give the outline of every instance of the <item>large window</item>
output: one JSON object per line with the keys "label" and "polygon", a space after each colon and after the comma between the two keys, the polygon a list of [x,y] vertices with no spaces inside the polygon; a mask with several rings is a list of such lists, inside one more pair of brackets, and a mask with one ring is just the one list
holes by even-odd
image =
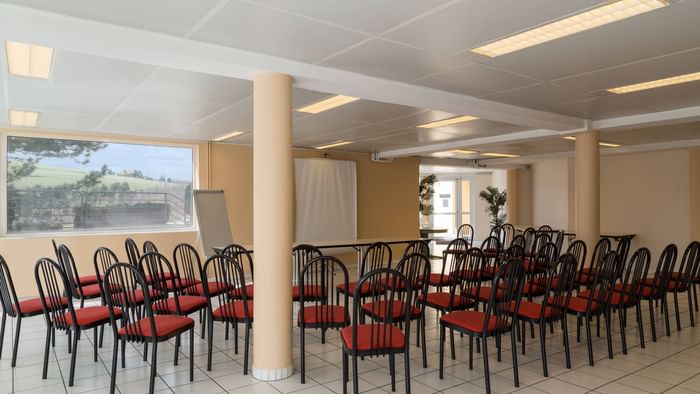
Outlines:
{"label": "large window", "polygon": [[187,228],[192,227],[193,149],[189,147],[177,147],[18,136],[7,136],[5,147],[5,170],[6,234],[46,232]]}

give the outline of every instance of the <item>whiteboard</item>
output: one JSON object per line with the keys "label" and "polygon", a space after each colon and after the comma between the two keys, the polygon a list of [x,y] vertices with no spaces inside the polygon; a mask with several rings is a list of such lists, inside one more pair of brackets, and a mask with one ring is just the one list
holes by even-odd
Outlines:
{"label": "whiteboard", "polygon": [[199,238],[204,250],[205,256],[211,256],[215,254],[213,247],[224,247],[234,242],[233,241],[223,190],[194,190],[194,199],[199,229]]}
{"label": "whiteboard", "polygon": [[295,158],[296,231],[295,236],[296,242],[303,242],[353,240],[357,238],[357,198],[356,163],[352,161],[310,158]]}

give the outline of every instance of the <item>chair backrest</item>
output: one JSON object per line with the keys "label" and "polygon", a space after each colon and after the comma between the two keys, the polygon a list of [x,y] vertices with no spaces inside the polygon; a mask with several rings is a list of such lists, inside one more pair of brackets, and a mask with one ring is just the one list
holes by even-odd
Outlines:
{"label": "chair backrest", "polygon": [[553,230],[553,229],[551,226],[547,225],[541,225],[537,230],[538,233],[546,233],[550,234],[550,237]]}
{"label": "chair backrest", "polygon": [[629,252],[631,245],[631,238],[627,237],[622,237],[618,242],[616,248],[616,252],[620,261],[620,271],[618,274],[619,278],[621,278],[625,269]]}
{"label": "chair backrest", "polygon": [[292,276],[294,284],[298,284],[302,269],[309,262],[314,259],[323,255],[321,251],[313,245],[306,244],[302,244],[297,246],[292,249],[293,276]]}
{"label": "chair backrest", "polygon": [[514,226],[512,224],[508,223],[503,223],[502,227],[505,233],[505,238],[503,246],[504,249],[510,246],[516,234],[516,230]]}
{"label": "chair backrest", "polygon": [[[511,308],[514,304],[514,311],[518,311],[521,298],[525,275],[524,265],[522,261],[518,259],[512,259],[507,261],[498,268],[492,282],[491,288],[496,290],[491,291],[490,297],[484,308],[486,316],[482,330],[484,336],[491,332],[495,337],[501,335],[510,329],[513,319]],[[495,320],[495,325],[490,324],[492,320]],[[490,326],[494,330],[489,330]]]}
{"label": "chair backrest", "polygon": [[620,306],[624,303],[626,297],[631,301],[636,301],[641,297],[644,287],[644,283],[649,271],[651,257],[649,249],[643,247],[635,251],[625,269],[622,277],[621,278],[621,289]]}
{"label": "chair backrest", "polygon": [[525,252],[523,247],[517,244],[511,244],[502,254],[501,260],[506,261],[514,258],[523,260],[525,257]]}
{"label": "chair backrest", "polygon": [[[428,293],[429,281],[425,280],[430,273],[431,267],[429,259],[425,255],[418,253],[414,253],[403,257],[396,265],[395,270],[401,273],[410,284],[413,291],[410,299],[406,300],[407,294],[399,294],[398,296],[401,301],[413,301],[413,307],[418,309],[423,313],[425,306],[425,299]],[[459,271],[455,271],[457,276]]]}
{"label": "chair backrest", "polygon": [[19,310],[19,303],[14,286],[8,264],[1,254],[0,257],[0,302],[3,309],[3,313],[15,318]]}
{"label": "chair backrest", "polygon": [[[593,272],[603,258],[611,249],[611,241],[607,238],[601,238],[596,244],[590,259],[589,266],[590,272]],[[581,268],[581,274],[583,271],[583,265]]]}
{"label": "chair backrest", "polygon": [[[368,351],[363,350],[362,354],[369,356],[385,354],[397,350],[393,345],[398,342],[396,324],[401,321],[404,326],[405,340],[403,340],[404,351],[406,351],[409,343],[407,334],[410,330],[410,318],[413,305],[414,292],[410,282],[404,275],[397,271],[387,268],[380,268],[368,272],[360,277],[356,286],[353,299],[358,300],[362,297],[361,288],[375,288],[383,286],[386,291],[382,292],[374,292],[364,299],[383,313],[384,318],[380,320],[374,319],[367,319],[363,323],[360,318],[360,310],[364,305],[359,302],[353,302],[352,335],[352,349],[358,349],[358,326],[363,325],[363,338],[367,334],[370,342]],[[398,312],[395,308],[401,308]]]}
{"label": "chair backrest", "polygon": [[531,249],[526,251],[531,256],[536,256],[537,254],[544,245],[551,242],[551,233],[547,232],[538,232],[534,239],[534,240],[531,246]]}
{"label": "chair backrest", "polygon": [[180,287],[181,289],[183,284],[190,285],[201,279],[202,268],[200,256],[195,247],[187,243],[180,243],[175,248],[173,252],[173,262],[175,266],[175,270],[180,282]]}
{"label": "chair backrest", "polygon": [[566,254],[573,255],[577,262],[577,271],[580,272],[582,271],[585,265],[587,252],[587,246],[583,240],[576,240],[571,243],[567,249]]}
{"label": "chair backrest", "polygon": [[139,263],[140,259],[140,252],[138,246],[134,240],[128,237],[125,241],[125,248],[128,260],[133,266],[137,267]]}
{"label": "chair backrest", "polygon": [[113,265],[119,262],[118,258],[114,252],[108,248],[104,247],[99,247],[95,252],[93,256],[93,264],[97,279],[97,282],[100,287],[104,306],[106,301],[104,289],[103,284],[104,276],[107,270]]}
{"label": "chair backrest", "polygon": [[501,247],[505,247],[504,246],[506,242],[506,232],[503,228],[502,226],[498,225],[497,226],[493,226],[490,231],[490,236],[497,238]]}
{"label": "chair backrest", "polygon": [[537,230],[531,227],[529,227],[524,230],[522,234],[525,239],[526,243],[525,246],[525,250],[529,252],[532,248],[532,244],[533,244],[537,235]]}
{"label": "chair backrest", "polygon": [[[565,315],[570,301],[575,282],[577,271],[577,260],[572,254],[564,254],[549,268],[547,272],[545,290],[544,294],[549,295],[543,299],[543,303],[547,303],[551,310],[551,314],[552,318],[557,319]],[[546,309],[541,307],[540,321],[544,321]]]}
{"label": "chair backrest", "polygon": [[546,282],[548,274],[550,273],[550,269],[557,261],[558,257],[557,248],[555,244],[551,242],[548,242],[541,247],[535,255],[530,258],[530,262],[532,263],[530,272],[531,278],[525,286],[529,286],[527,293],[529,298],[531,298],[533,294],[538,293],[538,285]]}
{"label": "chair backrest", "polygon": [[448,312],[454,310],[456,306],[464,307],[474,303],[474,294],[478,294],[484,274],[484,267],[486,260],[480,248],[471,248],[461,255],[458,263],[457,270],[460,274],[458,280],[453,282],[450,286],[450,299],[448,308]]}
{"label": "chair backrest", "polygon": [[527,243],[527,242],[523,234],[518,234],[513,237],[510,246],[518,246],[525,250]]}
{"label": "chair backrest", "polygon": [[677,256],[677,246],[674,244],[670,244],[665,247],[660,256],[656,268],[655,274],[652,282],[650,294],[658,299],[664,297],[668,288],[668,284],[671,279]]}
{"label": "chair backrest", "polygon": [[363,255],[360,267],[359,276],[363,276],[366,273],[382,268],[391,268],[392,256],[391,247],[387,244],[380,241],[369,246]]}
{"label": "chair backrest", "polygon": [[173,297],[175,305],[175,314],[182,315],[182,310],[180,304],[179,296],[177,291],[169,292],[173,290],[177,289],[177,281],[172,266],[167,257],[157,252],[150,252],[142,255],[139,264],[139,268],[147,277],[151,278],[151,288],[152,296],[155,300],[151,308],[157,313],[173,313],[168,308],[168,299]]}
{"label": "chair backrest", "polygon": [[[254,265],[252,257],[250,253],[246,248],[239,244],[230,244],[222,250],[221,254],[229,257],[235,261],[243,270],[245,276],[246,270],[249,274],[251,281],[254,281]],[[208,272],[207,270],[202,272]]]}
{"label": "chair backrest", "polygon": [[[341,260],[335,257],[322,255],[312,259],[304,265],[299,275],[299,283],[300,289],[299,293],[300,305],[305,306],[299,309],[299,321],[302,323],[307,322],[305,314],[309,313],[313,313],[315,318],[313,321],[318,322],[335,322],[336,320],[332,318],[334,311],[332,308],[326,308],[323,306],[343,306],[349,312],[349,294],[346,292],[336,292],[332,291],[338,285],[344,285],[347,289],[349,281],[349,277],[347,269]],[[320,289],[325,296],[319,298],[317,294],[312,294],[306,295],[306,289]],[[345,323],[349,324],[349,320]]]}
{"label": "chair backrest", "polygon": [[680,290],[684,290],[688,288],[692,282],[691,281],[698,276],[698,272],[700,263],[700,242],[696,241],[692,241],[686,248],[683,255],[678,272],[678,279],[677,277],[678,285],[675,289]]}
{"label": "chair backrest", "polygon": [[[46,322],[57,329],[66,330],[78,323],[71,299],[72,295],[72,290],[69,279],[63,269],[59,264],[48,258],[40,258],[35,265],[35,279]],[[67,307],[69,320],[65,311]]]}
{"label": "chair backrest", "polygon": [[[109,312],[111,325],[116,339],[118,327],[124,328],[123,338],[130,342],[142,342],[150,340],[155,342],[157,334],[152,306],[151,292],[141,271],[131,263],[118,263],[113,265],[106,271],[104,280],[105,296]],[[117,315],[117,307],[122,314]],[[150,331],[151,335],[145,335]]]}
{"label": "chair backrest", "polygon": [[55,257],[56,257],[56,261],[60,260],[59,252],[58,250],[58,246],[57,242],[53,239],[51,239],[51,241]]}
{"label": "chair backrest", "polygon": [[441,275],[450,275],[450,282],[454,279],[452,276],[457,274],[456,267],[460,257],[464,253],[468,250],[468,243],[462,238],[455,238],[449,243],[442,256],[443,258],[441,271]]}
{"label": "chair backrest", "polygon": [[143,244],[143,251],[144,255],[146,253],[158,252],[158,250],[154,242],[153,242],[149,240],[145,240]]}
{"label": "chair backrest", "polygon": [[427,241],[420,240],[418,241],[414,241],[410,242],[404,250],[403,255],[404,256],[415,253],[420,253],[424,255],[430,259],[430,249],[429,245]]}
{"label": "chair backrest", "polygon": [[70,288],[70,293],[77,298],[83,298],[83,291],[79,281],[79,276],[74,258],[69,248],[65,244],[61,244],[58,248],[60,259],[59,257],[58,263],[68,281],[68,285]]}
{"label": "chair backrest", "polygon": [[470,247],[471,247],[473,243],[474,231],[473,227],[469,224],[465,223],[460,226],[457,231],[457,238],[461,238],[465,239]]}
{"label": "chair backrest", "polygon": [[[249,295],[247,293],[244,271],[239,261],[231,257],[224,255],[214,255],[206,260],[203,268],[203,272],[208,272],[213,274],[213,280],[209,281],[203,278],[204,290],[205,296],[208,301],[208,308],[213,311],[212,304],[224,308],[223,316],[228,317],[235,317],[242,318],[252,316],[248,308]],[[243,316],[239,316],[232,303],[230,302],[231,298],[228,291],[216,291],[219,289],[210,288],[212,283],[216,283],[230,289],[240,289],[237,293],[236,299],[243,301]],[[244,254],[250,259],[250,253],[245,250]],[[216,303],[211,299],[216,298]]]}
{"label": "chair backrest", "polygon": [[[481,250],[484,256],[485,261],[484,264],[485,265],[484,270],[493,273],[501,261],[501,248],[500,241],[495,237],[489,236],[482,242],[481,246]],[[485,278],[491,279],[493,277],[487,275]]]}
{"label": "chair backrest", "polygon": [[601,313],[610,303],[614,290],[615,283],[617,279],[617,274],[619,271],[619,259],[615,251],[608,251],[599,261],[594,269],[595,274],[590,285],[590,294],[587,300],[587,309],[593,314]]}
{"label": "chair backrest", "polygon": [[551,242],[555,243],[557,247],[559,254],[563,254],[563,243],[565,236],[565,235],[563,230],[557,230],[559,231],[554,231],[552,234],[552,238]]}

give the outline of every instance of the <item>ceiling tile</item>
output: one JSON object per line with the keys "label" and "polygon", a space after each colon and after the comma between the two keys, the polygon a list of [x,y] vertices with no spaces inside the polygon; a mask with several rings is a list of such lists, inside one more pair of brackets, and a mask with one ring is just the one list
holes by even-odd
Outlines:
{"label": "ceiling tile", "polygon": [[320,63],[323,65],[338,68],[367,75],[401,81],[411,81],[431,74],[445,72],[463,66],[466,62],[446,56],[431,53],[408,46],[379,39],[375,39],[327,59]]}
{"label": "ceiling tile", "polygon": [[618,95],[605,91],[598,94],[616,102],[634,106],[650,108],[657,111],[675,109],[700,105],[700,81],[680,84]]}
{"label": "ceiling tile", "polygon": [[360,100],[332,109],[323,113],[326,116],[333,119],[357,121],[364,123],[374,123],[402,117],[424,111],[418,108],[366,100]]}
{"label": "ceiling tile", "polygon": [[77,113],[70,113],[46,111],[42,111],[39,117],[38,126],[39,128],[71,131],[75,130],[80,131],[94,131],[100,123],[105,119],[103,116]]}
{"label": "ceiling tile", "polygon": [[126,26],[169,34],[183,36],[221,0],[150,0],[146,1],[140,0],[101,1],[87,0],[5,0],[4,2],[17,4],[22,6],[43,9],[49,11],[113,24]]}
{"label": "ceiling tile", "polygon": [[114,116],[118,117],[160,120],[177,124],[188,124],[193,122],[224,108],[224,106],[220,104],[202,101],[185,100],[139,93],[130,97],[115,111]]}
{"label": "ceiling tile", "polygon": [[192,135],[195,138],[199,138],[203,140],[210,140],[227,132],[237,129],[253,132],[253,101],[251,97],[217,112],[197,122],[189,127],[187,133]]}
{"label": "ceiling tile", "polygon": [[449,54],[484,43],[569,14],[603,2],[599,0],[530,0],[526,1],[516,0],[491,0],[487,1],[463,1],[420,19],[386,35],[386,37],[437,52]]}
{"label": "ceiling tile", "polygon": [[436,89],[472,96],[480,96],[501,91],[532,85],[538,83],[539,81],[478,64],[473,64],[454,70],[424,78],[414,82],[414,84],[420,85]]}
{"label": "ceiling tile", "polygon": [[361,122],[346,120],[333,119],[321,113],[320,115],[306,117],[293,122],[294,141],[295,141],[313,136],[325,135],[340,130],[361,126],[367,124]]}
{"label": "ceiling tile", "polygon": [[206,101],[230,105],[252,94],[252,85],[251,81],[193,72],[163,68],[159,68],[139,89],[139,93],[182,99],[200,101]]}
{"label": "ceiling tile", "polygon": [[271,5],[296,13],[372,34],[378,34],[434,8],[448,2],[448,0],[355,0],[351,1],[341,0],[256,0],[259,2]]}
{"label": "ceiling tile", "polygon": [[[700,13],[700,1],[682,1],[657,10],[539,45],[494,58],[481,57],[480,61],[498,68],[544,80],[554,80],[655,57],[700,47],[700,25],[697,18]],[[472,60],[476,55],[470,54],[465,57]]]}
{"label": "ceiling tile", "polygon": [[412,144],[419,144],[450,140],[455,139],[454,135],[433,129],[414,129],[401,130],[392,134],[364,140],[390,145],[397,145],[408,146]]}
{"label": "ceiling tile", "polygon": [[126,98],[126,93],[114,92],[102,89],[98,86],[89,86],[63,85],[42,80],[10,76],[8,87],[9,105],[16,108],[76,113],[81,113],[107,116]]}
{"label": "ceiling tile", "polygon": [[191,38],[198,40],[268,54],[311,63],[367,38],[366,35],[293,15],[257,4],[236,0],[232,0],[199,29]]}
{"label": "ceiling tile", "polygon": [[101,90],[116,92],[124,94],[129,94],[141,84],[156,68],[152,66],[102,57],[63,51],[56,51],[52,76],[52,83],[63,85],[73,85],[77,87],[93,88],[97,87]]}
{"label": "ceiling tile", "polygon": [[660,126],[655,127],[631,130],[623,130],[605,131],[601,132],[601,139],[608,141],[626,145],[647,144],[664,142],[681,140],[700,139],[700,122],[694,122],[685,124]]}
{"label": "ceiling tile", "polygon": [[650,111],[644,108],[636,107],[599,97],[594,97],[581,100],[559,104],[552,107],[555,112],[566,115],[587,119],[597,120],[602,119],[623,116],[632,115]]}
{"label": "ceiling tile", "polygon": [[549,110],[560,103],[581,100],[592,97],[582,93],[569,90],[545,83],[540,84],[484,96],[485,99],[541,110]]}
{"label": "ceiling tile", "polygon": [[100,127],[98,131],[117,134],[141,136],[164,137],[168,137],[172,135],[177,135],[181,138],[189,138],[181,132],[185,129],[184,125],[164,121],[159,119],[131,118],[113,116],[106,120]]}

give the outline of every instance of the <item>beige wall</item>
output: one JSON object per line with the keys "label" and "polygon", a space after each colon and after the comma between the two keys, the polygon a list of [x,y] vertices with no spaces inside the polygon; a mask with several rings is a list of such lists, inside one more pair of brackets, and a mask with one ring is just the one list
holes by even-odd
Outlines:
{"label": "beige wall", "polygon": [[528,168],[518,169],[518,186],[519,190],[518,195],[518,223],[513,223],[519,225],[530,225],[533,223],[532,212],[533,201],[532,178],[532,170],[530,165]]}
{"label": "beige wall", "polygon": [[689,153],[690,169],[690,202],[691,238],[694,240],[700,240],[700,147],[695,147],[690,149]]}
{"label": "beige wall", "polygon": [[479,197],[479,193],[489,186],[493,186],[491,173],[480,173],[474,175],[472,187],[474,187],[476,199],[474,203],[473,221],[473,225],[475,233],[474,237],[476,241],[482,241],[489,236],[491,226],[490,222],[491,220],[489,215],[486,210],[487,208],[487,203]]}
{"label": "beige wall", "polygon": [[531,224],[536,226],[548,224],[555,228],[566,229],[571,228],[569,221],[569,215],[568,160],[565,159],[543,161],[532,164],[531,168],[532,206],[532,220]]}

